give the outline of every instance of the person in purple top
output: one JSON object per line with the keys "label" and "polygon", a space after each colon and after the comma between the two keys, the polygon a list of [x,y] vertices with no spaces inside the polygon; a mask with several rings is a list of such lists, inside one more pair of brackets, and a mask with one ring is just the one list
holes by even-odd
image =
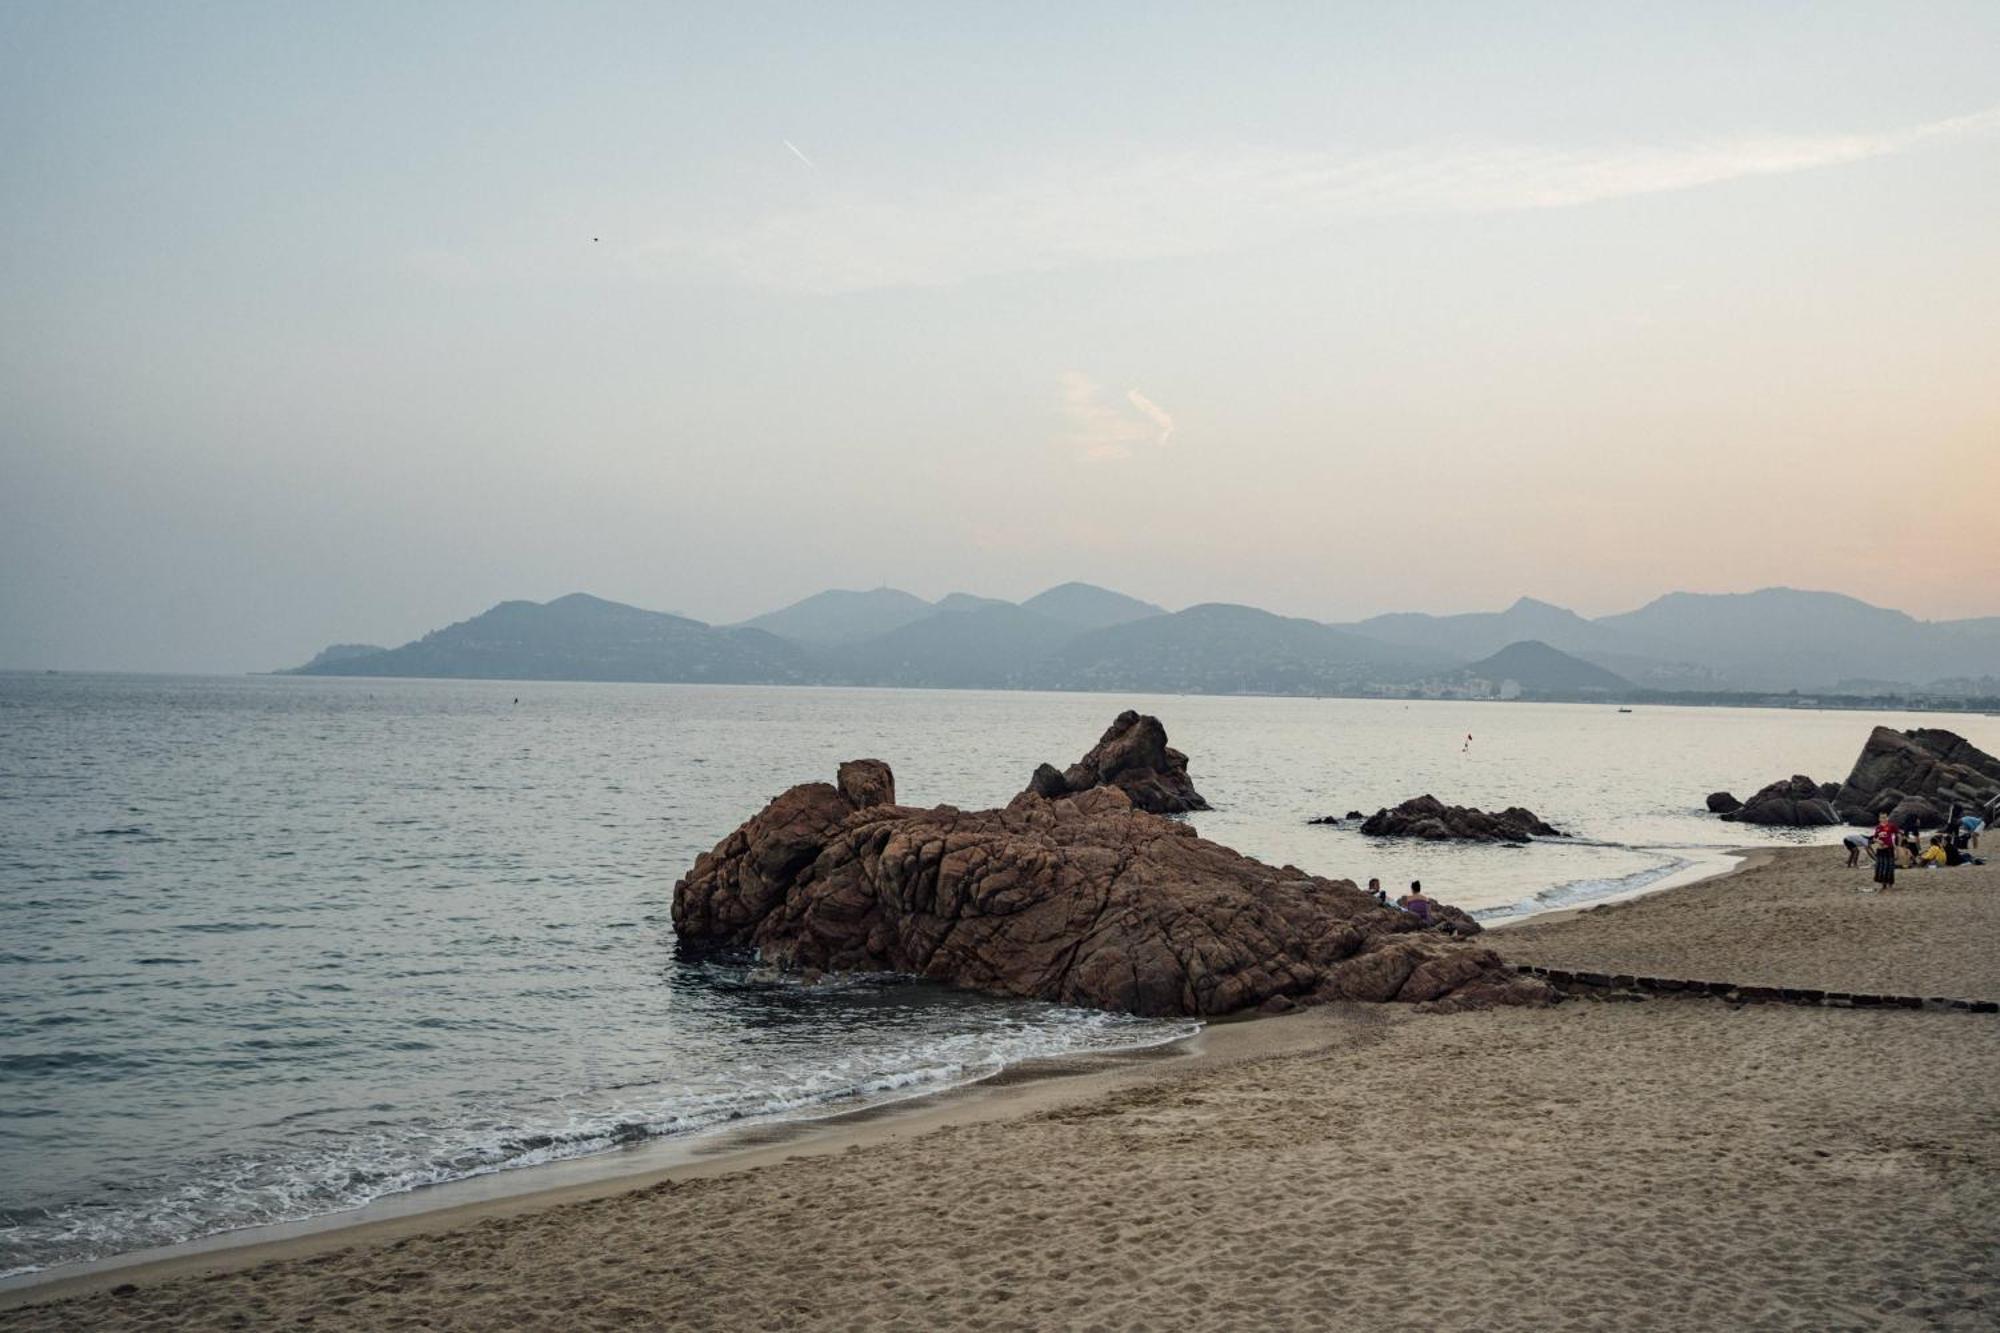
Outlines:
{"label": "person in purple top", "polygon": [[1424,895],[1420,881],[1412,880],[1408,894],[1399,899],[1397,905],[1401,908],[1409,912],[1427,925],[1432,923],[1432,901]]}

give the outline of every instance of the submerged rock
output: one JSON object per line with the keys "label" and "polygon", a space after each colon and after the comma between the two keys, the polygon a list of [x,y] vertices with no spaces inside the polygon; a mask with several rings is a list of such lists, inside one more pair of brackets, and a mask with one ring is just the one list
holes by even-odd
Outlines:
{"label": "submerged rock", "polygon": [[789,789],[709,852],[675,885],[672,912],[677,934],[692,945],[753,949],[766,961],[797,969],[897,971],[987,992],[1152,1015],[1209,1015],[1337,1000],[1435,1002],[1445,1008],[1550,1002],[1555,994],[1545,983],[1515,974],[1493,951],[1454,939],[1462,913],[1441,930],[1379,903],[1350,883],[1267,865],[1201,838],[1188,825],[1138,809],[1123,787],[1101,785],[1055,799],[1025,791],[1004,809],[973,812],[858,803],[840,787],[813,782]]}
{"label": "submerged rock", "polygon": [[1537,837],[1568,837],[1525,808],[1513,807],[1490,814],[1477,808],[1450,806],[1427,794],[1375,812],[1362,823],[1360,832],[1375,836],[1415,837],[1430,840],[1466,840],[1524,842]]}
{"label": "submerged rock", "polygon": [[1032,774],[1027,792],[1051,800],[1105,786],[1115,787],[1125,792],[1137,808],[1156,813],[1181,813],[1211,809],[1210,805],[1194,788],[1187,772],[1187,756],[1167,745],[1165,729],[1157,718],[1129,710],[1120,714],[1092,749],[1081,760],[1061,772],[1045,762]]}
{"label": "submerged rock", "polygon": [[1954,733],[1940,729],[1919,729],[1903,732],[1879,726],[1872,731],[1847,779],[1840,786],[1832,802],[1846,823],[1865,827],[1884,811],[1903,810],[1926,817],[1926,828],[1939,826],[1955,804],[1992,822],[2000,812],[2000,760],[1982,751]]}
{"label": "submerged rock", "polygon": [[1809,776],[1795,775],[1772,783],[1761,789],[1735,810],[1720,814],[1724,821],[1773,826],[1810,827],[1834,824],[1840,822],[1832,805],[1819,795],[1819,786]]}

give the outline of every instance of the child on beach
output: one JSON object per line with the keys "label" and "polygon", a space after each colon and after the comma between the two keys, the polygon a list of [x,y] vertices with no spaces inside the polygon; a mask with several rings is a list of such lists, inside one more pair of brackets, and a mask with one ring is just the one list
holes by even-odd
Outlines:
{"label": "child on beach", "polygon": [[1851,868],[1858,866],[1862,851],[1867,848],[1870,840],[1868,835],[1860,833],[1853,833],[1843,837],[1843,844],[1847,852],[1847,866]]}
{"label": "child on beach", "polygon": [[1899,829],[1892,819],[1889,812],[1884,811],[1871,839],[1874,847],[1874,882],[1882,889],[1893,888],[1894,881]]}

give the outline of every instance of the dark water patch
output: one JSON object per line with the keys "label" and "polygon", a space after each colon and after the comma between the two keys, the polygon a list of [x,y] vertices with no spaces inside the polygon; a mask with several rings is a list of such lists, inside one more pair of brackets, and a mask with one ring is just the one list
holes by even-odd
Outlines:
{"label": "dark water patch", "polygon": [[109,1052],[85,1050],[64,1050],[50,1052],[0,1053],[0,1077],[52,1075],[75,1071],[97,1071],[133,1067],[144,1062]]}

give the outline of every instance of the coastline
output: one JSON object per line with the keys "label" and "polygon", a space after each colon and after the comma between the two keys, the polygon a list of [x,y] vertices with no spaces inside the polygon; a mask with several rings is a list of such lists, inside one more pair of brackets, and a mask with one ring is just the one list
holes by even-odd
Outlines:
{"label": "coastline", "polygon": [[1213,1020],[1184,1038],[1118,1051],[1030,1058],[977,1081],[815,1117],[769,1120],[647,1145],[470,1178],[392,1195],[353,1210],[225,1232],[178,1244],[0,1280],[0,1317],[15,1308],[101,1291],[122,1284],[231,1273],[271,1261],[309,1258],[359,1245],[379,1245],[423,1234],[689,1181],[757,1170],[794,1159],[831,1155],[958,1126],[1016,1118],[1114,1091],[1170,1071],[1194,1070],[1293,1052],[1315,1044],[1310,1034],[1243,1016]]}
{"label": "coastline", "polygon": [[[376,1272],[415,1246],[433,1250],[446,1269],[485,1246],[534,1239],[549,1266],[595,1263],[610,1236],[672,1205],[672,1233],[723,1226],[730,1198],[755,1210],[798,1198],[801,1178],[831,1172],[853,1187],[860,1162],[923,1199],[951,1195],[942,1181],[1021,1169],[1059,1199],[1080,1159],[1041,1150],[1067,1126],[1092,1126],[1116,1145],[1148,1147],[1160,1129],[1159,1106],[1177,1106],[1184,1148],[1167,1156],[1198,1176],[1206,1151],[1228,1156],[1241,1138],[1284,1140],[1284,1123],[1321,1116],[1336,1087],[1370,1132],[1359,1144],[1337,1133],[1324,1145],[1338,1156],[1379,1154],[1399,1143],[1396,1115],[1422,1120],[1424,1142],[1481,1143],[1477,1156],[1441,1148],[1460,1170],[1499,1171],[1507,1154],[1537,1156],[1547,1127],[1530,1116],[1501,1136],[1472,1110],[1513,1113],[1578,1064],[1600,1066],[1607,1080],[1645,1079],[1663,1040],[1688,1078],[1708,1069],[1707,1093],[1737,1098],[1773,1064],[1790,1071],[1738,1110],[1719,1100],[1706,1113],[1774,1115],[1797,1097],[1904,1097],[1912,1079],[1931,1093],[1922,1109],[1950,1145],[1991,1144],[2000,1092],[2000,1024],[1978,1016],[1736,1009],[1710,1000],[1619,1005],[1574,1002],[1551,1009],[1432,1017],[1395,1006],[1331,1006],[1276,1020],[1214,1023],[1189,1039],[1131,1057],[1102,1056],[1017,1067],[965,1088],[797,1125],[761,1125],[685,1147],[676,1161],[583,1159],[614,1170],[376,1218],[343,1213],[294,1236],[242,1233],[0,1290],[0,1323],[24,1327],[131,1326],[165,1299],[182,1322],[217,1321],[280,1285],[315,1304],[319,1326],[364,1326],[401,1306],[398,1299],[335,1301],[351,1275]],[[1764,848],[1729,873],[1617,903],[1599,903],[1510,925],[1492,940],[1508,959],[1609,967],[1639,948],[1686,968],[1738,935],[1752,957],[1811,985],[1870,961],[1879,948],[1857,950],[1841,911],[1895,916],[1912,943],[1888,962],[1919,989],[1967,976],[2000,897],[2000,866],[1934,873],[1894,895],[1859,895],[1838,870],[1837,850]],[[1959,1202],[1985,1211],[1954,1222],[1991,1254],[2000,1173],[1990,1148],[1968,1146],[1973,1162],[1945,1166]],[[2000,1296],[1993,1270],[1967,1264],[1907,1207],[1875,1199],[1867,1206],[1955,1264],[1967,1299]],[[1509,1183],[1589,1213],[1592,1192],[1631,1187],[1614,1174],[1570,1161],[1567,1178]],[[1638,1134],[1705,1143],[1671,1099],[1616,1103]],[[664,1268],[654,1279],[728,1317],[727,1274],[689,1275]],[[801,1213],[788,1209],[811,1243],[839,1250],[840,1211]],[[1210,1124],[1200,1109],[1227,1087],[1254,1110]],[[1894,1130],[1864,1114],[1851,1125],[1900,1163]],[[1126,1189],[1115,1154],[1084,1173],[1116,1197]],[[1829,1250],[1845,1264],[1872,1273],[1874,1239]],[[1831,935],[1816,935],[1798,913],[1808,899],[1829,904]],[[1861,1164],[1846,1184],[1886,1184],[1908,1174]],[[1465,1062],[1516,1093],[1492,1105]],[[1139,1283],[1120,1300],[1172,1297],[1157,1281]],[[1763,1218],[1766,1204],[1748,1196],[1727,1206]],[[1927,1261],[1897,1252],[1897,1263],[1921,1280]],[[1393,1150],[1382,1169],[1424,1172]],[[1597,1153],[1639,1152],[1598,1139]]]}
{"label": "coastline", "polygon": [[[1179,1069],[1263,1054],[1272,1036],[1253,1040],[1245,1033],[1269,1028],[1246,1014],[1209,1022],[1186,1037],[1094,1054],[1032,1057],[983,1078],[845,1109],[761,1119],[564,1160],[495,1171],[386,1195],[361,1206],[299,1219],[232,1229],[167,1246],[152,1247],[59,1267],[0,1277],[0,1311],[39,1299],[57,1299],[130,1281],[229,1271],[267,1259],[310,1256],[347,1244],[396,1239],[435,1227],[463,1224],[685,1179],[694,1179],[877,1141],[883,1130],[915,1132],[1009,1114],[1015,1088],[1050,1084],[1045,1096],[1055,1097],[1057,1085],[1070,1085],[1083,1097],[1152,1062],[1171,1058]],[[1773,848],[1738,848],[1721,851],[1722,864],[1690,862],[1636,887],[1484,922],[1488,931],[1512,930],[1736,873]]]}

